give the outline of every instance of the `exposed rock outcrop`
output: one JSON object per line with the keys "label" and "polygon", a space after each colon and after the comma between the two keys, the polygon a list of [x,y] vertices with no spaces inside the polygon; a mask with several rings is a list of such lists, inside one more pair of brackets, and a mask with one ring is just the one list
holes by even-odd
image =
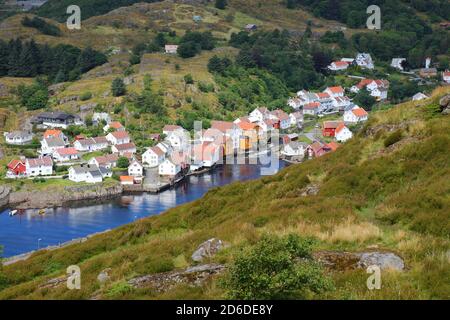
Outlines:
{"label": "exposed rock outcrop", "polygon": [[316,184],[313,184],[309,185],[301,190],[301,196],[306,196],[317,195],[319,193],[320,189],[318,185]]}
{"label": "exposed rock outcrop", "polygon": [[112,271],[110,270],[112,269],[108,268],[99,273],[98,277],[97,275],[97,279],[101,284],[108,282],[110,279],[110,275],[108,274]]}
{"label": "exposed rock outcrop", "polygon": [[9,204],[18,209],[35,209],[55,207],[59,207],[75,201],[112,198],[122,194],[123,190],[121,185],[108,186],[100,185],[87,185],[89,186],[70,187],[66,187],[59,190],[51,190],[51,192],[44,192],[36,190],[32,191],[19,191],[10,193]]}
{"label": "exposed rock outcrop", "polygon": [[441,108],[442,113],[447,115],[450,114],[450,95],[447,95],[442,98],[441,98],[439,103]]}
{"label": "exposed rock outcrop", "polygon": [[197,262],[201,262],[202,261],[206,258],[210,258],[226,246],[224,242],[219,239],[213,238],[206,241],[199,245],[199,246],[194,252],[191,257],[193,261]]}
{"label": "exposed rock outcrop", "polygon": [[378,251],[368,252],[361,252],[357,253],[351,252],[322,251],[314,253],[314,258],[325,266],[326,268],[337,271],[343,271],[361,268],[365,269],[372,265],[378,265],[382,271],[387,269],[400,271],[404,270],[405,266],[403,259],[397,255],[391,252],[382,252]]}
{"label": "exposed rock outcrop", "polygon": [[203,285],[208,280],[214,276],[221,273],[225,270],[225,266],[218,264],[205,264],[203,265],[191,267],[181,270],[143,276],[132,279],[128,281],[128,284],[136,288],[151,288],[159,292],[165,292],[180,284],[184,284],[195,287]]}
{"label": "exposed rock outcrop", "polygon": [[0,186],[0,208],[7,206],[9,202],[10,192],[10,188],[6,186]]}

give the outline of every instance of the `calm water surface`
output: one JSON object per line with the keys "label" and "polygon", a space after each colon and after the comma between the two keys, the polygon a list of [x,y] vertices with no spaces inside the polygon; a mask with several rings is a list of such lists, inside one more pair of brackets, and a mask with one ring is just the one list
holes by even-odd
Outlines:
{"label": "calm water surface", "polygon": [[[0,244],[3,248],[3,257],[8,257],[53,245],[57,245],[67,241],[110,229],[129,223],[141,218],[162,213],[168,209],[197,199],[203,196],[210,188],[225,185],[235,181],[242,181],[259,178],[261,174],[261,167],[254,165],[226,165],[216,169],[212,172],[198,176],[189,177],[175,188],[156,195],[151,194],[125,195],[113,200],[102,202],[87,203],[83,205],[52,209],[47,209],[44,216],[37,215],[37,210],[27,210],[23,214],[10,217],[7,210],[0,213]],[[286,162],[280,162],[280,168],[287,166]]]}

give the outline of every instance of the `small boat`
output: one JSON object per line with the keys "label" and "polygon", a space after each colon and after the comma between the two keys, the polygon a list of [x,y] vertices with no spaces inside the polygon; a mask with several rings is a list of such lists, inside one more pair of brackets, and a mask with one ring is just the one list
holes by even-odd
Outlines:
{"label": "small boat", "polygon": [[40,215],[44,215],[45,214],[45,210],[43,209],[42,209],[38,211],[39,216]]}
{"label": "small boat", "polygon": [[18,212],[18,210],[12,210],[9,212],[9,216],[15,216]]}

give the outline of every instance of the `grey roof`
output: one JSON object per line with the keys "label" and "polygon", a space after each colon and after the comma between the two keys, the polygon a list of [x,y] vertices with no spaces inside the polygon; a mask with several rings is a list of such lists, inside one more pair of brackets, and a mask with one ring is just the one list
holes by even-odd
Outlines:
{"label": "grey roof", "polygon": [[32,133],[27,131],[14,131],[12,132],[11,132],[6,135],[8,139],[23,138],[30,136],[32,136]]}
{"label": "grey roof", "polygon": [[47,119],[61,121],[66,121],[70,119],[75,119],[75,117],[74,115],[63,112],[55,111],[57,112],[44,112],[38,115],[37,118],[40,119]]}
{"label": "grey roof", "polygon": [[294,149],[298,149],[300,147],[306,148],[308,145],[308,144],[303,142],[297,141],[292,141],[287,145],[289,145]]}
{"label": "grey roof", "polygon": [[47,142],[48,147],[62,147],[66,145],[65,141],[62,138],[58,137],[49,137],[44,140]]}
{"label": "grey roof", "polygon": [[72,168],[75,172],[76,174],[80,174],[89,173],[94,177],[103,177],[104,175],[108,174],[112,171],[102,166],[98,167],[97,165],[87,164],[83,164],[81,165],[73,166]]}
{"label": "grey roof", "polygon": [[106,167],[101,166],[100,165],[99,170],[102,175],[103,176],[111,173],[111,169],[106,168]]}

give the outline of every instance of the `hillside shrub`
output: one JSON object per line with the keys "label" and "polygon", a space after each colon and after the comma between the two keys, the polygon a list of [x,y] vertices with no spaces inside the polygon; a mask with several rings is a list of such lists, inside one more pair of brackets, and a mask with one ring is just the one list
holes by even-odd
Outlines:
{"label": "hillside shrub", "polygon": [[384,141],[384,145],[386,148],[398,142],[402,139],[402,130],[399,129],[390,134]]}
{"label": "hillside shrub", "polygon": [[223,284],[227,291],[227,296],[232,299],[281,299],[305,297],[308,292],[322,292],[332,289],[331,280],[324,275],[321,267],[312,260],[311,252],[314,241],[310,239],[304,239],[292,234],[284,237],[265,236],[253,247],[243,251],[238,255],[230,268],[228,277],[224,280]]}

